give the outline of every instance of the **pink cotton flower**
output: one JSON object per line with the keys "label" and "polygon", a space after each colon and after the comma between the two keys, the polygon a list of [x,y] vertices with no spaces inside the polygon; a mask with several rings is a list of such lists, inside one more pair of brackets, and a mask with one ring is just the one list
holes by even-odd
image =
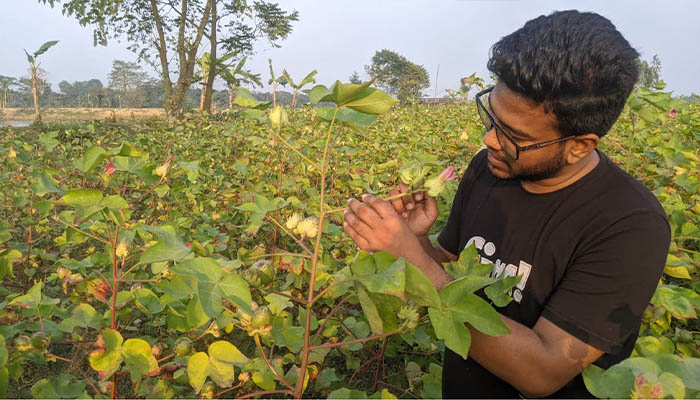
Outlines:
{"label": "pink cotton flower", "polygon": [[108,177],[113,173],[116,171],[113,162],[110,162],[105,166],[104,171],[105,175]]}
{"label": "pink cotton flower", "polygon": [[672,118],[676,118],[677,116],[677,110],[675,109],[670,109],[667,114],[668,117]]}
{"label": "pink cotton flower", "polygon": [[459,178],[456,174],[455,169],[451,166],[449,166],[443,170],[439,175],[443,181],[444,182],[445,182]]}

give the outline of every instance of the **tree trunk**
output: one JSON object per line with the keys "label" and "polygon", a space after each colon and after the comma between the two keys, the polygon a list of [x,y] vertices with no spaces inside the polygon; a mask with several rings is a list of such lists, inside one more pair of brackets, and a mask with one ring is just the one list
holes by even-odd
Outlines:
{"label": "tree trunk", "polygon": [[200,111],[206,111],[205,106],[206,92],[207,86],[206,88],[207,80],[207,76],[209,75],[204,75],[202,79],[202,86],[200,100]]}
{"label": "tree trunk", "polygon": [[167,48],[164,31],[162,23],[162,19],[159,13],[156,0],[151,0],[151,11],[153,14],[158,34],[158,40],[156,47],[158,50],[162,71],[162,78],[164,89],[164,93],[165,97],[164,102],[164,107],[166,114],[171,117],[174,116],[171,112],[172,94],[172,82],[170,78],[167,55]]}
{"label": "tree trunk", "polygon": [[218,22],[217,17],[217,0],[209,0],[211,11],[211,24],[209,40],[210,38],[210,63],[207,78],[205,83],[201,107],[202,110],[206,110],[207,112],[211,112],[211,108],[213,95],[213,86],[217,73],[217,61],[216,63],[217,55],[217,26]]}
{"label": "tree trunk", "polygon": [[229,109],[232,108],[233,104],[233,100],[234,98],[233,93],[234,95],[234,90],[233,86],[229,86],[228,90],[229,96]]}
{"label": "tree trunk", "polygon": [[39,97],[37,77],[37,72],[36,67],[33,62],[30,67],[32,77],[32,81],[33,97],[34,102],[35,118],[34,123],[41,123],[41,117],[40,110]]}

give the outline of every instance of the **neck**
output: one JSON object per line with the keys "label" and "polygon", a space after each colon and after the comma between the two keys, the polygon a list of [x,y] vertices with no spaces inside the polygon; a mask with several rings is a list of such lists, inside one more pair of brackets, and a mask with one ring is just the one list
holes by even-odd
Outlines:
{"label": "neck", "polygon": [[546,179],[535,181],[521,181],[522,187],[528,192],[536,194],[550,193],[564,188],[572,184],[582,178],[596,167],[600,161],[600,157],[597,151],[593,151],[574,164],[570,164],[562,168],[560,172],[555,176]]}

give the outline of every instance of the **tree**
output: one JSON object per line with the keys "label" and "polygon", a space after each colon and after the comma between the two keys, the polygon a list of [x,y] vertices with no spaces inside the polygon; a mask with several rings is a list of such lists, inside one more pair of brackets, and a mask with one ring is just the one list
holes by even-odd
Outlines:
{"label": "tree", "polygon": [[[161,77],[165,94],[165,108],[168,115],[178,117],[182,115],[185,96],[192,83],[197,56],[203,37],[210,40],[210,55],[216,59],[216,47],[220,44],[228,51],[240,50],[241,54],[253,51],[253,43],[260,38],[265,38],[274,46],[278,40],[286,38],[291,31],[291,22],[298,20],[298,12],[288,13],[280,9],[278,5],[259,0],[250,3],[245,1],[201,0],[64,0],[63,14],[76,17],[80,24],[94,26],[93,35],[95,44],[106,44],[109,38],[124,37],[130,42],[129,48],[145,60],[155,57],[159,60]],[[213,81],[218,72],[213,71],[206,84],[207,88],[213,87]],[[63,0],[38,0],[52,6]],[[205,101],[211,97],[206,94]],[[226,34],[220,37],[218,33]]]}
{"label": "tree", "polygon": [[3,109],[7,108],[7,104],[8,92],[10,87],[17,84],[17,79],[9,76],[0,75],[0,97],[0,105]]}
{"label": "tree", "polygon": [[652,58],[651,63],[649,63],[645,60],[639,58],[638,62],[640,73],[638,85],[644,87],[651,89],[662,89],[665,84],[661,79],[661,63],[659,57],[655,54]]}
{"label": "tree", "polygon": [[37,59],[38,56],[44,53],[51,47],[58,43],[58,41],[47,41],[40,48],[31,55],[24,49],[25,53],[30,66],[29,70],[31,76],[33,96],[35,115],[34,123],[41,123],[40,106],[40,94],[38,84],[37,73],[39,66]]}
{"label": "tree", "polygon": [[121,92],[119,108],[138,106],[137,99],[143,97],[138,93],[138,89],[143,85],[143,82],[147,80],[147,75],[141,70],[141,66],[135,62],[130,62],[119,60],[113,60],[112,69],[108,76],[109,81],[108,86],[113,89]]}
{"label": "tree", "polygon": [[70,83],[64,80],[58,84],[59,90],[66,96],[62,104],[63,106],[74,107],[91,107],[96,104],[101,107],[106,95],[102,82],[98,79],[93,79],[86,81],[77,81]]}
{"label": "tree", "polygon": [[404,102],[410,98],[420,97],[422,90],[428,88],[430,84],[429,78],[426,69],[422,66],[414,64],[405,57],[395,52],[385,49],[375,53],[371,60],[371,64],[365,66],[366,73],[374,80],[375,84],[385,89],[390,93],[396,95],[400,101]]}
{"label": "tree", "polygon": [[349,83],[356,84],[361,84],[363,83],[357,71],[354,71],[352,75],[349,78]]}

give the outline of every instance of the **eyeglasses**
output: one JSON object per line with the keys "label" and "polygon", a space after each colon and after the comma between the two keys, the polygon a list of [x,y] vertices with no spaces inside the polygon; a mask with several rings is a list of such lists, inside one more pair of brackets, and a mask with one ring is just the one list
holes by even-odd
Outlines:
{"label": "eyeglasses", "polygon": [[[575,135],[566,136],[561,138],[533,144],[525,146],[521,146],[516,143],[512,136],[505,131],[506,130],[495,122],[496,118],[492,114],[490,110],[490,93],[495,87],[491,87],[479,92],[476,96],[476,100],[478,113],[486,129],[486,133],[495,128],[497,139],[501,147],[507,155],[514,160],[518,160],[520,152],[541,148],[573,138]],[[484,105],[481,99],[483,95],[487,95],[486,103],[488,108]]]}

